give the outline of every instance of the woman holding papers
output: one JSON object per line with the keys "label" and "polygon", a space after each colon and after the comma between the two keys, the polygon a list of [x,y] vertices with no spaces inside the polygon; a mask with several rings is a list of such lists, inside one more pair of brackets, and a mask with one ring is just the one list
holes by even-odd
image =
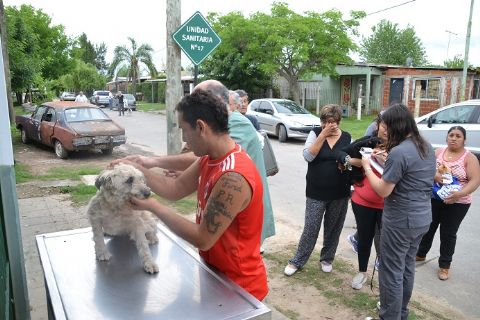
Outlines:
{"label": "woman holding papers", "polygon": [[431,222],[431,188],[435,173],[435,155],[432,146],[421,137],[413,117],[407,107],[399,103],[388,108],[382,116],[383,124],[387,131],[387,137],[386,150],[388,154],[381,179],[374,173],[370,163],[370,159],[362,157],[362,165],[370,185],[377,194],[385,199],[382,217],[381,252],[380,261],[381,269],[379,273],[380,297],[380,309],[379,314],[381,319],[408,319],[408,305],[413,289],[415,269],[415,256],[422,237],[428,230]]}

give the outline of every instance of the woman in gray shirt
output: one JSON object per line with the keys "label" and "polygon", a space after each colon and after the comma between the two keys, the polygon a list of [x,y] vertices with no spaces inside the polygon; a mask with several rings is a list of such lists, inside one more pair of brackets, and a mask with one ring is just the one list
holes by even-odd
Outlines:
{"label": "woman in gray shirt", "polygon": [[388,108],[382,116],[383,122],[387,129],[388,141],[385,147],[388,153],[382,178],[377,177],[372,171],[369,159],[363,158],[362,165],[372,187],[377,194],[385,198],[382,220],[382,233],[380,243],[381,251],[380,264],[383,268],[379,274],[380,296],[380,310],[379,314],[381,319],[408,319],[408,305],[413,289],[415,269],[415,256],[422,237],[428,230],[431,220],[431,189],[435,173],[435,157],[433,149],[420,135],[413,117],[407,107],[399,103]]}

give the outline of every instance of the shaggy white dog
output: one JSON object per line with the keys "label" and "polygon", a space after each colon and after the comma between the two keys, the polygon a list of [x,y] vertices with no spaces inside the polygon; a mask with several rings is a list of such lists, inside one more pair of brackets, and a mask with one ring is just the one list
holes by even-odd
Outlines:
{"label": "shaggy white dog", "polygon": [[151,253],[149,249],[149,244],[154,244],[158,242],[156,223],[151,213],[146,211],[133,211],[128,204],[129,198],[133,196],[144,199],[150,197],[150,188],[146,186],[144,176],[141,171],[130,165],[120,164],[111,169],[102,171],[95,181],[95,185],[98,190],[96,194],[90,201],[87,212],[92,227],[96,256],[98,260],[102,261],[109,260],[111,256],[106,247],[104,239],[104,234],[113,235],[128,235],[131,239],[135,241],[138,252],[144,266],[145,271],[149,273],[155,273],[159,271],[157,264],[153,260]]}

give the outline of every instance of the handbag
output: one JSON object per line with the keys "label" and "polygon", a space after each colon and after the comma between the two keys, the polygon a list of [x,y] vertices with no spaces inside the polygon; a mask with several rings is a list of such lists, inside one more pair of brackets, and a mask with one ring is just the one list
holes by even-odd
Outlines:
{"label": "handbag", "polygon": [[264,140],[263,150],[264,162],[266,170],[266,175],[268,176],[272,176],[278,173],[280,171],[279,170],[274,152],[266,132],[260,131],[262,132],[258,132],[263,136]]}

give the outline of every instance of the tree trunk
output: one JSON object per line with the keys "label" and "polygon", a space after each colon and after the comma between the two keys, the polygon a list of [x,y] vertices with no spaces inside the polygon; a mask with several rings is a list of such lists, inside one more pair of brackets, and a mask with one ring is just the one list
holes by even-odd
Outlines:
{"label": "tree trunk", "polygon": [[5,77],[7,98],[9,114],[11,124],[15,123],[15,113],[13,107],[11,92],[11,86],[10,71],[8,54],[7,43],[6,25],[4,13],[4,9],[3,0],[0,0],[0,26],[1,46],[3,57]]}
{"label": "tree trunk", "polygon": [[293,76],[291,76],[287,78],[290,88],[290,92],[292,96],[293,101],[300,105],[300,97],[299,86],[297,77]]}

